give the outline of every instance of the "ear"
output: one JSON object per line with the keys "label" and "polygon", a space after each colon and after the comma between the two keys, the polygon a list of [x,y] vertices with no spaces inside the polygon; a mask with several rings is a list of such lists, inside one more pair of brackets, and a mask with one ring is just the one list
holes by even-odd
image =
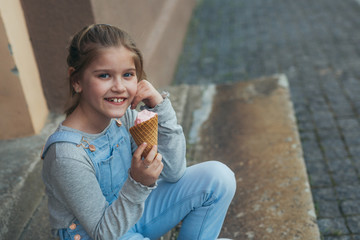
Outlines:
{"label": "ear", "polygon": [[74,76],[72,76],[75,71],[75,68],[71,67],[69,67],[68,72],[68,76],[71,81],[72,86],[74,91],[76,92],[74,93],[80,93],[82,90],[82,88],[80,84],[78,79]]}

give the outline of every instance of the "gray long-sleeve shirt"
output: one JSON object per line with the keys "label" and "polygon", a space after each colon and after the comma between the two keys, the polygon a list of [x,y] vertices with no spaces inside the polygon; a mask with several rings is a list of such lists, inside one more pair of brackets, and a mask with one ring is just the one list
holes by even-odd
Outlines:
{"label": "gray long-sleeve shirt", "polygon": [[[50,216],[50,223],[55,235],[58,229],[67,228],[77,218],[89,235],[94,239],[117,239],[128,231],[142,216],[145,201],[153,189],[136,182],[129,176],[120,191],[119,198],[109,205],[102,193],[96,178],[94,166],[84,149],[71,143],[60,142],[50,146],[44,159],[42,175],[48,197],[48,205]],[[171,105],[170,100],[166,98],[162,103],[149,110],[157,113],[159,121],[158,136],[158,150],[163,156],[164,167],[160,177],[168,182],[174,182],[180,179],[186,169],[186,162],[185,158],[186,146],[182,128],[177,123],[176,115]],[[137,115],[136,111],[129,108],[121,120],[128,130],[133,124]],[[88,134],[59,124],[57,131],[71,131],[80,133],[91,141],[101,136],[106,132],[107,128],[100,134]],[[133,153],[137,147],[130,135]]]}

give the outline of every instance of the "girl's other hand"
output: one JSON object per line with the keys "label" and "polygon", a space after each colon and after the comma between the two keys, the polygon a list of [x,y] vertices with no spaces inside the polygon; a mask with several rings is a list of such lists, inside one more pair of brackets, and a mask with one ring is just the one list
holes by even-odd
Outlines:
{"label": "girl's other hand", "polygon": [[155,89],[151,83],[146,80],[142,80],[138,82],[137,87],[137,91],[135,96],[131,104],[131,108],[134,109],[136,108],[138,104],[142,101],[147,106],[151,108],[153,108],[157,105],[161,103],[163,99],[160,93]]}
{"label": "girl's other hand", "polygon": [[157,153],[157,146],[153,146],[148,155],[142,161],[141,156],[146,147],[147,143],[143,143],[143,144],[139,146],[133,155],[130,172],[131,177],[136,181],[146,186],[153,186],[158,178],[163,168],[162,157],[160,153]]}

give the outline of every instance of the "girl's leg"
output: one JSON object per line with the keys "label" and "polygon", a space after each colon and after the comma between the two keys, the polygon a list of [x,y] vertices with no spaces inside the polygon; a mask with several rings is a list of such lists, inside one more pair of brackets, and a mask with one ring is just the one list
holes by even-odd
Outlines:
{"label": "girl's leg", "polygon": [[145,204],[145,209],[142,217],[135,226],[136,232],[141,233],[142,235],[151,239],[157,239],[182,221],[182,225],[178,239],[192,240],[199,239],[216,239],[220,231],[229,205],[234,195],[236,187],[236,183],[233,172],[225,165],[216,161],[209,161],[192,166],[187,169],[183,177],[177,183],[170,183],[160,180],[156,189],[149,196]]}
{"label": "girl's leg", "polygon": [[135,228],[132,229],[120,238],[119,240],[151,240],[148,238],[144,238],[144,236],[142,234],[138,233],[135,232]]}

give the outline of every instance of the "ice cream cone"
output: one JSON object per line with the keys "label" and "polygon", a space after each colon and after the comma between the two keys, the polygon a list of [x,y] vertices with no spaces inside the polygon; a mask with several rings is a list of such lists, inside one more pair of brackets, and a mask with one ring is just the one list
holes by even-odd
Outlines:
{"label": "ice cream cone", "polygon": [[132,136],[138,146],[145,142],[147,143],[147,146],[142,155],[144,157],[146,157],[151,149],[154,145],[157,145],[158,141],[158,116],[157,114],[151,118],[150,119],[143,122],[134,126],[129,129]]}

